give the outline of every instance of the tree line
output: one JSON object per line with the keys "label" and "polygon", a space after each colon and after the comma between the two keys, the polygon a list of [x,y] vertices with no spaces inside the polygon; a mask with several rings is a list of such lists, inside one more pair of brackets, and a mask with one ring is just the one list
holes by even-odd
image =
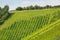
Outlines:
{"label": "tree line", "polygon": [[0,6],[0,25],[8,18],[10,14],[9,11],[9,6],[7,5],[5,5],[4,8],[1,8]]}
{"label": "tree line", "polygon": [[31,10],[42,9],[52,8],[56,8],[60,7],[60,5],[56,6],[53,6],[47,5],[43,7],[36,5],[34,6],[30,5],[32,6],[22,7],[18,7],[15,9],[20,11],[23,10]]}

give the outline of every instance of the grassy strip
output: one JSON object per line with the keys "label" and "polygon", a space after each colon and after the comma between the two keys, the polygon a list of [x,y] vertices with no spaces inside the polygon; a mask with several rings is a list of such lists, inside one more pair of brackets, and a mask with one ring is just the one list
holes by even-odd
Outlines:
{"label": "grassy strip", "polygon": [[[55,22],[51,24],[46,25],[45,27],[41,29],[36,32],[33,33],[25,38],[21,39],[24,40],[29,40],[27,39],[31,38],[40,33],[40,35],[48,31],[54,27],[54,25],[57,25],[55,24],[60,23],[60,19]],[[52,28],[52,26],[53,26],[53,27]]]}

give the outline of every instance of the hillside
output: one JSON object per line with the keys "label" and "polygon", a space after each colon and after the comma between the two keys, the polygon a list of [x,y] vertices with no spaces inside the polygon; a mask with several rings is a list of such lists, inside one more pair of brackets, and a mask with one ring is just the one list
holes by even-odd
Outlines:
{"label": "hillside", "polygon": [[57,20],[57,21],[51,24],[45,28],[41,29],[43,30],[38,30],[38,31],[30,35],[23,39],[24,40],[60,40],[60,20]]}
{"label": "hillside", "polygon": [[[51,33],[50,35],[52,34],[53,35],[53,37],[57,37],[55,35],[53,35],[52,31],[54,31],[55,34],[55,31],[57,32],[57,35],[59,33],[60,30],[58,28],[60,28],[59,26],[59,23],[60,23],[60,8],[53,8],[53,9],[44,9],[44,10],[29,10],[27,11],[27,10],[26,11],[12,11],[15,14],[11,16],[8,20],[5,21],[4,24],[0,26],[0,40],[23,40],[23,39],[27,39],[28,40],[28,38],[27,37],[29,37],[31,35],[37,32],[37,33],[40,33],[40,32],[38,32],[38,30],[40,31],[41,30],[45,29],[45,28],[49,28],[47,29],[48,31],[47,32],[44,32],[44,31],[47,31],[45,30],[43,31],[44,33],[43,34],[41,34],[41,36],[39,34],[31,36],[31,39],[29,38],[29,40],[35,40],[35,38],[33,39],[33,36],[36,37],[37,36],[36,40],[40,40],[39,38],[41,38],[41,40],[43,40],[46,39],[47,37],[45,38],[46,35],[49,37],[49,40],[51,40],[52,37],[51,36],[50,37],[48,33]],[[50,27],[53,27],[51,30]],[[52,24],[56,24],[56,25],[52,25]],[[58,22],[56,22],[57,20]],[[49,26],[50,24],[51,26]],[[55,26],[57,27],[55,28]],[[57,24],[58,24],[58,27]],[[59,21],[58,20],[59,20]],[[56,22],[56,23],[55,22]],[[47,26],[48,25],[48,26]],[[53,27],[54,26],[54,27]],[[50,29],[50,30],[49,29]],[[56,30],[55,30],[56,29]],[[47,40],[48,40],[48,39]]]}

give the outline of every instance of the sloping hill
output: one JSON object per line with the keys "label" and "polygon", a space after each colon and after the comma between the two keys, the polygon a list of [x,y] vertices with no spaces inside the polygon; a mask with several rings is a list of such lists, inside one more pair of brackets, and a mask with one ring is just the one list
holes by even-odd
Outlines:
{"label": "sloping hill", "polygon": [[30,35],[23,39],[24,40],[60,40],[60,20],[57,20],[57,21],[51,24],[46,26],[47,27],[40,29],[42,30],[39,30],[36,32]]}
{"label": "sloping hill", "polygon": [[[60,19],[60,14],[59,16],[60,12],[60,9],[58,8],[54,9],[50,9],[40,10],[36,10],[22,11],[13,11],[15,14],[7,20],[6,21],[3,25],[0,26],[0,40],[20,40],[26,37],[39,30],[44,30],[41,28],[45,28],[46,25],[49,25]],[[48,29],[49,29],[49,28],[48,27]]]}

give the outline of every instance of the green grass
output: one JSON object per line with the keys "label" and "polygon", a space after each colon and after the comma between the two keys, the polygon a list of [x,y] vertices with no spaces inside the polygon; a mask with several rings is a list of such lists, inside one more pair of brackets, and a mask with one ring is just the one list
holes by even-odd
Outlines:
{"label": "green grass", "polygon": [[[40,36],[39,34],[37,34],[38,33],[40,32],[40,30],[46,29],[47,28],[49,29],[50,27],[52,27],[56,25],[50,26],[49,25],[55,24],[56,21],[60,19],[60,15],[59,15],[60,14],[60,8],[55,8],[55,9],[44,9],[44,10],[29,10],[29,11],[26,10],[26,11],[12,11],[15,14],[9,18],[9,19],[5,21],[3,25],[0,25],[0,40],[24,40],[24,39],[27,39],[28,40],[29,39],[29,40],[32,40],[33,39],[33,36],[37,36],[37,38],[34,38],[34,40],[36,39],[36,40],[40,40],[40,39],[37,39],[41,37],[41,40],[47,39],[44,36],[46,36],[46,33],[47,35],[49,34],[47,32],[44,32],[45,34],[43,34]],[[53,30],[51,29],[51,33],[50,30],[47,31],[50,32],[51,34],[50,35],[53,35],[55,37],[55,35],[52,34],[52,32]],[[59,28],[59,25],[57,26],[57,29]],[[49,36],[49,38],[51,38],[53,40],[52,37]],[[37,35],[35,35],[34,33],[36,33]],[[57,24],[59,24],[60,21]],[[59,30],[58,30],[59,33]],[[53,29],[55,29],[53,28]],[[57,30],[56,31],[57,32]],[[42,38],[44,38],[42,39]],[[47,25],[48,25],[48,26]],[[39,31],[38,31],[39,30]],[[55,33],[55,32],[54,32]],[[34,35],[33,35],[34,34]],[[32,36],[31,35],[32,35]],[[42,36],[42,37],[41,36]],[[31,39],[30,39],[31,38]],[[50,39],[49,39],[50,40]]]}
{"label": "green grass", "polygon": [[56,37],[60,37],[60,19],[55,22],[51,24],[46,26],[40,30],[37,31],[23,39],[24,40],[57,40],[58,39],[59,40],[59,38]]}

